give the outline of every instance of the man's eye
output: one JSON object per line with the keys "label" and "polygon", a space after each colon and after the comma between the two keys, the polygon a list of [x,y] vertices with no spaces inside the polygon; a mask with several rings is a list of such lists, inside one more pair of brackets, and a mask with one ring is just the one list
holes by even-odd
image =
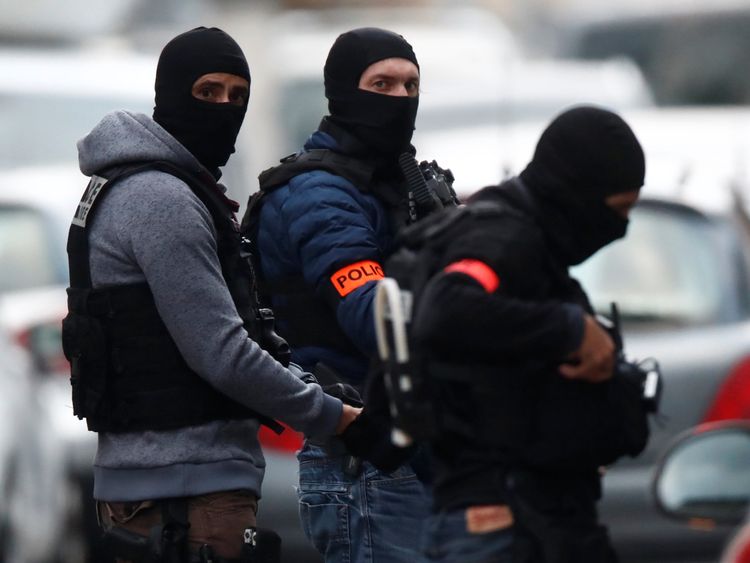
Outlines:
{"label": "man's eye", "polygon": [[387,87],[387,82],[383,80],[378,80],[373,83],[373,86],[377,88],[382,89]]}
{"label": "man's eye", "polygon": [[248,96],[248,92],[241,90],[231,91],[229,97],[229,102],[239,106],[243,105],[247,102]]}
{"label": "man's eye", "polygon": [[212,89],[208,87],[204,87],[206,88],[201,88],[199,91],[200,96],[206,98],[212,97],[213,93]]}

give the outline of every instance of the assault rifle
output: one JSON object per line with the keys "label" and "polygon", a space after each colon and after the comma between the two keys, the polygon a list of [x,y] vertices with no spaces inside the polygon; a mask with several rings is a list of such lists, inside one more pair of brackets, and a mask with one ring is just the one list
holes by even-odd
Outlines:
{"label": "assault rifle", "polygon": [[275,330],[275,318],[272,310],[262,306],[258,289],[252,242],[247,237],[242,237],[240,247],[240,257],[249,273],[250,291],[250,297],[254,318],[250,320],[252,335],[256,342],[282,365],[288,366],[291,360],[291,350],[288,344]]}
{"label": "assault rifle", "polygon": [[434,160],[432,162],[422,161],[419,165],[410,153],[402,153],[399,158],[399,164],[409,187],[409,219],[412,224],[435,211],[448,207],[454,207],[460,204],[453,187],[454,177],[450,170],[441,168]]}
{"label": "assault rifle", "polygon": [[612,302],[610,306],[610,317],[597,316],[597,322],[607,331],[614,342],[616,350],[615,373],[632,380],[637,383],[642,392],[642,399],[644,410],[649,413],[654,413],[658,412],[663,386],[663,378],[660,367],[657,361],[651,358],[638,362],[629,361],[624,354],[624,344],[621,331],[621,323],[619,311],[616,303]]}

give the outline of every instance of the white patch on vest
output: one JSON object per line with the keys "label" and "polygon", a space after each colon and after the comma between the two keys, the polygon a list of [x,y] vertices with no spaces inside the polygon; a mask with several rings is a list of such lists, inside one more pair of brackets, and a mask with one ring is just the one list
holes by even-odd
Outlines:
{"label": "white patch on vest", "polygon": [[90,210],[96,198],[101,191],[101,189],[107,181],[107,179],[96,175],[92,175],[89,183],[78,206],[71,224],[84,228],[86,227],[86,221]]}

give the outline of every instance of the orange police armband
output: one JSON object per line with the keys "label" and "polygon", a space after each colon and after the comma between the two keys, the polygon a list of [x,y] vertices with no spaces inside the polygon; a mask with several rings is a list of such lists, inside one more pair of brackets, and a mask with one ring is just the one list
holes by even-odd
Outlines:
{"label": "orange police armband", "polygon": [[330,278],[331,283],[342,298],[368,282],[379,280],[384,278],[384,273],[382,267],[376,262],[369,260],[364,260],[346,266],[336,271]]}
{"label": "orange police armband", "polygon": [[469,276],[480,284],[484,288],[487,293],[491,293],[497,290],[500,284],[499,276],[486,264],[476,259],[464,259],[453,263],[444,268],[444,272],[449,273],[462,273]]}

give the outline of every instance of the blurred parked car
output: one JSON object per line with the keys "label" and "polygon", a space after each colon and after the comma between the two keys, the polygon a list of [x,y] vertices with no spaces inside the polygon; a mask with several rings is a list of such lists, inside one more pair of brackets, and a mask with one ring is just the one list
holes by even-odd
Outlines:
{"label": "blurred parked car", "polygon": [[[698,530],[676,524],[657,511],[649,495],[649,483],[659,454],[677,434],[703,421],[750,415],[750,288],[750,220],[745,200],[750,194],[746,163],[750,160],[750,110],[739,108],[703,109],[683,108],[622,111],[641,141],[646,154],[646,178],[641,200],[634,210],[627,238],[604,249],[573,271],[602,315],[609,313],[611,301],[618,303],[623,323],[626,354],[635,361],[653,357],[659,361],[664,374],[664,390],[660,416],[653,420],[650,444],[640,458],[622,460],[609,469],[604,480],[604,500],[600,509],[625,563],[715,561],[728,529]],[[451,164],[459,193],[467,194],[519,171],[529,161],[547,121],[449,130],[422,137],[419,149]]]}
{"label": "blurred parked car", "polygon": [[76,141],[88,132],[106,112],[116,109],[151,110],[156,57],[107,48],[94,50],[11,47],[0,49],[0,65],[6,76],[0,85],[0,328],[9,331],[14,341],[29,353],[38,381],[39,400],[47,418],[53,421],[51,436],[64,450],[69,486],[65,487],[71,515],[66,523],[65,545],[76,543],[77,556],[71,556],[73,561],[96,559],[99,552],[98,533],[91,497],[93,478],[92,464],[97,439],[72,413],[68,365],[62,353],[60,337],[62,319],[66,313],[67,259],[65,248],[68,226],[86,182],[78,170]]}
{"label": "blurred parked car", "polygon": [[[91,497],[93,481],[92,464],[96,446],[96,435],[87,431],[86,424],[73,416],[69,377],[69,366],[62,352],[61,339],[61,322],[66,313],[67,260],[65,249],[67,228],[86,180],[72,166],[60,165],[46,168],[32,167],[0,172],[0,302],[0,329],[7,330],[18,345],[26,351],[37,379],[38,399],[45,418],[52,422],[50,436],[63,450],[68,483],[67,492],[71,513],[67,540],[77,537],[84,546],[78,548],[80,552],[96,551],[98,533]],[[81,538],[80,530],[85,531],[85,537]]]}
{"label": "blurred parked car", "polygon": [[69,502],[64,461],[64,444],[57,440],[49,414],[42,404],[41,382],[35,378],[27,357],[4,330],[0,330],[0,386],[3,390],[0,394],[0,562],[46,563],[54,561],[75,561],[65,556],[71,554],[63,540],[69,513]]}
{"label": "blurred parked car", "polygon": [[750,423],[746,420],[731,420],[723,422],[702,424],[687,431],[677,438],[659,461],[653,484],[653,493],[658,506],[668,516],[688,526],[708,528],[723,524],[737,526],[737,530],[723,552],[720,563],[750,563],[750,557],[750,431]]}

